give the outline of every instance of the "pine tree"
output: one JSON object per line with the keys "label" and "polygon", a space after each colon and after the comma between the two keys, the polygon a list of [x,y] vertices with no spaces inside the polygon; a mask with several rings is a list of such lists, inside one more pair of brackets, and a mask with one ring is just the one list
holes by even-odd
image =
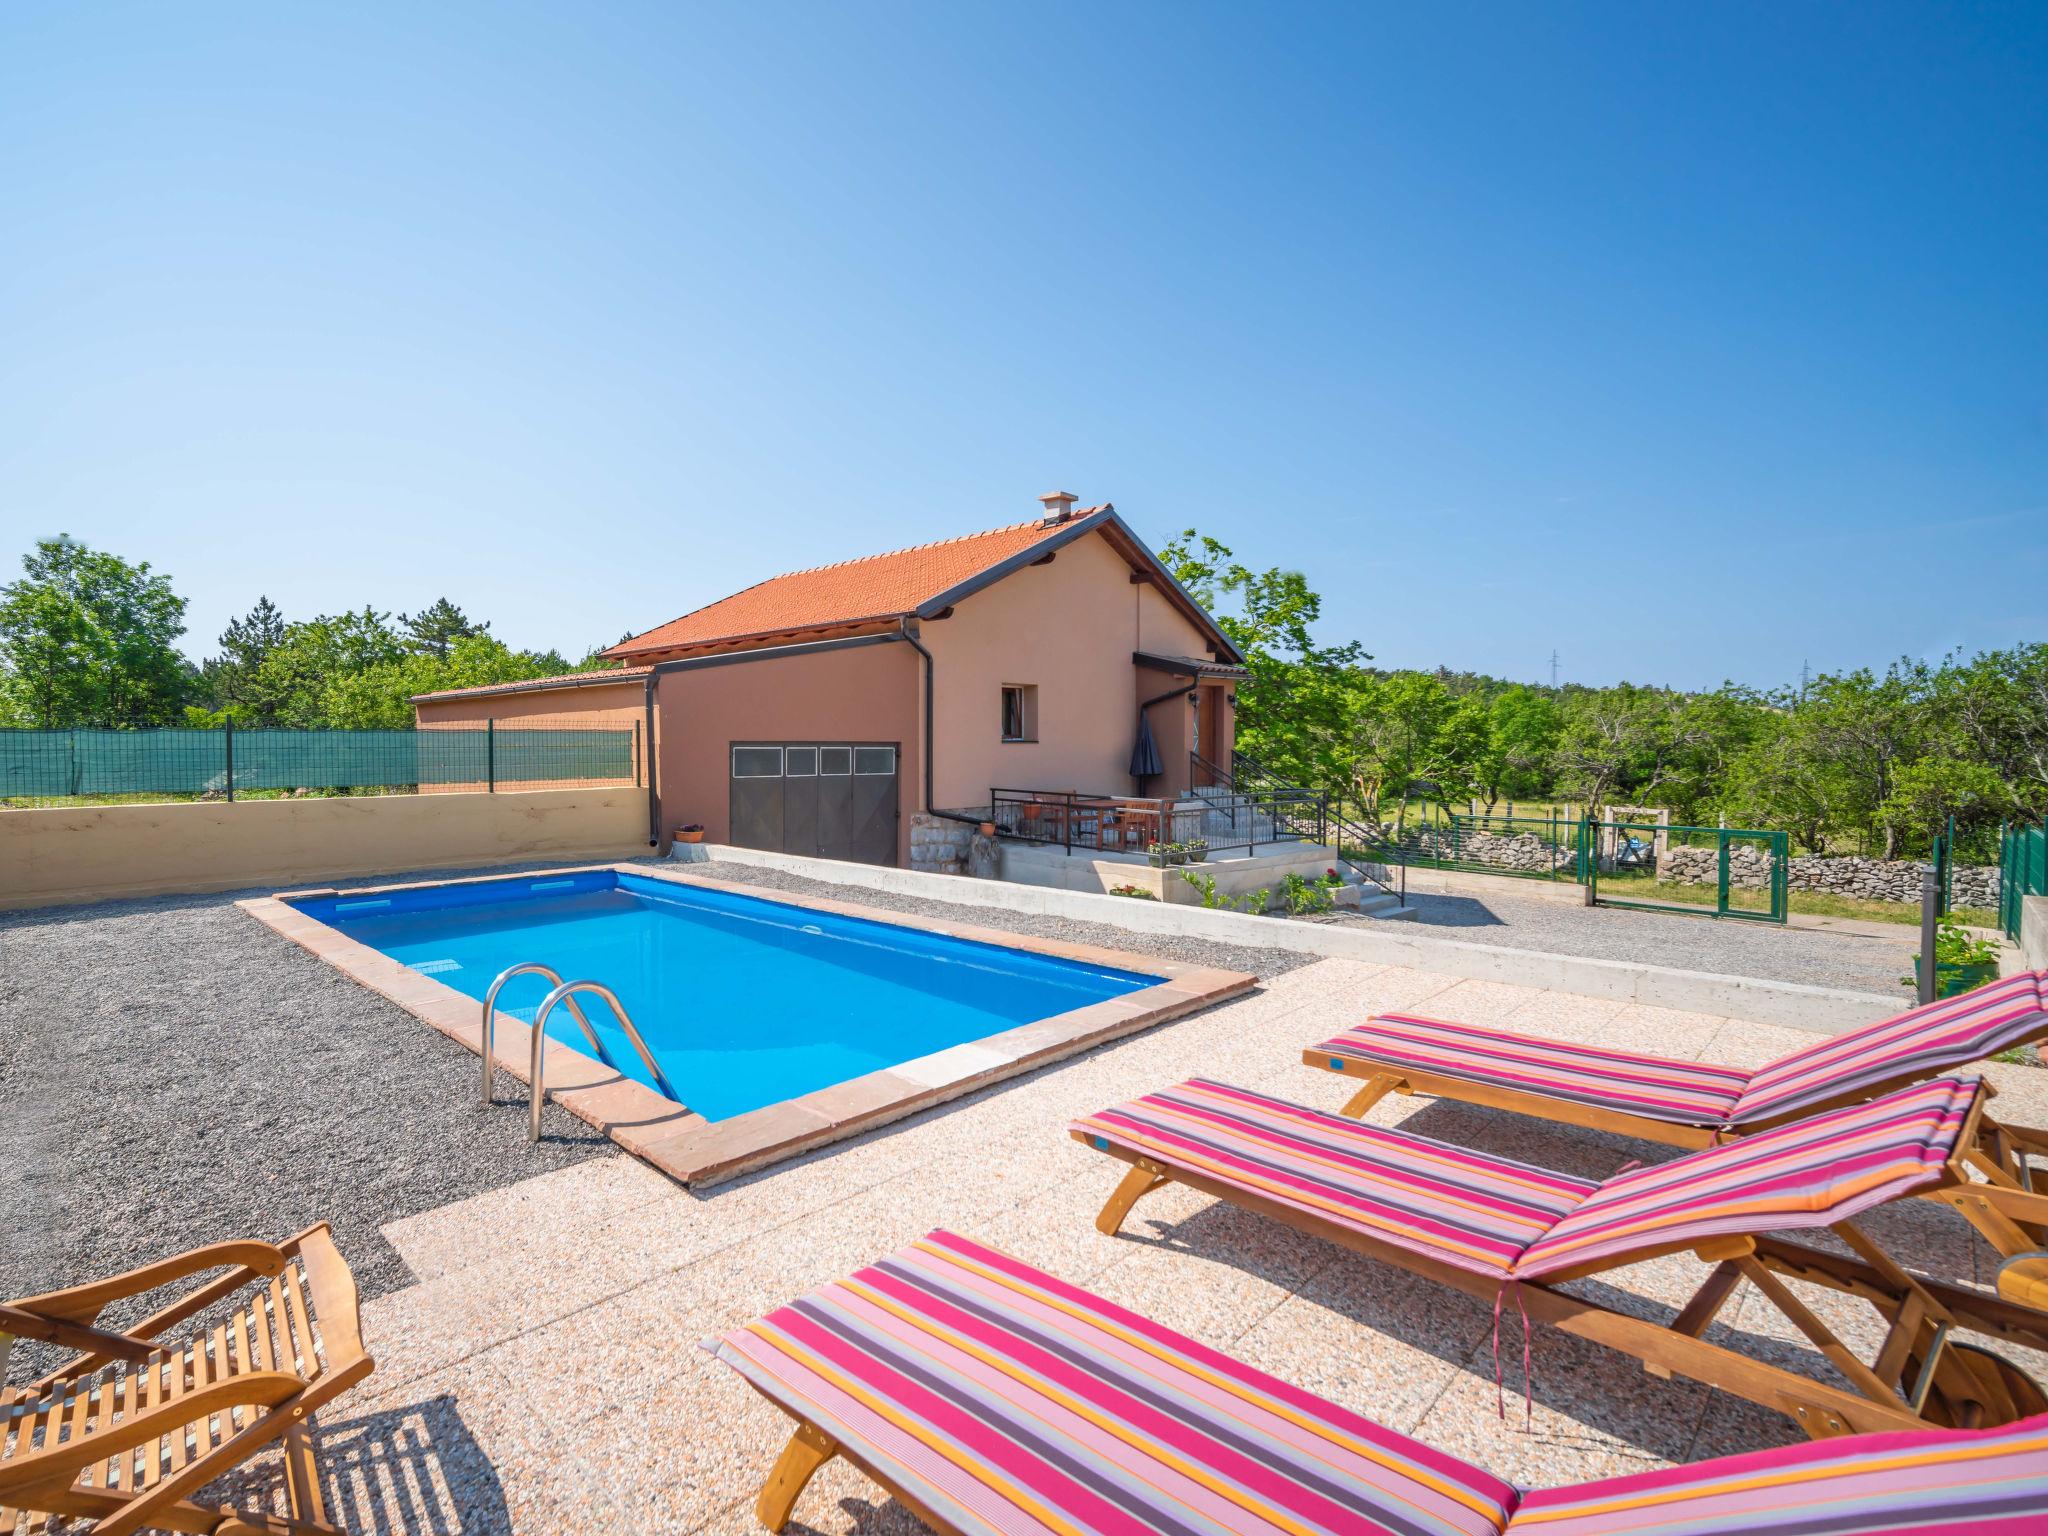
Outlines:
{"label": "pine tree", "polygon": [[446,660],[453,641],[465,637],[483,635],[489,631],[489,622],[478,624],[469,620],[461,609],[444,596],[417,615],[399,615],[407,651]]}

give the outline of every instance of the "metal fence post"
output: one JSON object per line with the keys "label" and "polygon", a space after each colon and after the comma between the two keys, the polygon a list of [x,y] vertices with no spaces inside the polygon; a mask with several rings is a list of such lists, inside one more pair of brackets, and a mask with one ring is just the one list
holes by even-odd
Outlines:
{"label": "metal fence post", "polygon": [[1936,865],[1929,863],[1924,865],[1921,907],[1921,951],[1919,957],[1917,995],[1919,1004],[1925,1005],[1935,1000],[1939,967],[1936,955],[1940,883]]}
{"label": "metal fence post", "polygon": [[488,718],[486,724],[487,793],[495,793],[495,718]]}
{"label": "metal fence post", "polygon": [[225,716],[225,736],[224,743],[226,800],[231,803],[234,801],[234,721],[231,713]]}

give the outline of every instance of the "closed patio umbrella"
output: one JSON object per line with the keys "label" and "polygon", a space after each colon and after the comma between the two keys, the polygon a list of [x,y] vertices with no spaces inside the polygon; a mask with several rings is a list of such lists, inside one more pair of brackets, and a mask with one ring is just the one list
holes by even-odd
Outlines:
{"label": "closed patio umbrella", "polygon": [[1141,781],[1163,773],[1163,765],[1147,713],[1141,709],[1136,740],[1128,771]]}

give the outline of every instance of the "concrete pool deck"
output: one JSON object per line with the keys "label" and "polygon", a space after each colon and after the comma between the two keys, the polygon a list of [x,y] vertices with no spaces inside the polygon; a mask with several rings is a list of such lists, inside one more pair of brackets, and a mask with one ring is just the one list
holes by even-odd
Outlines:
{"label": "concrete pool deck", "polygon": [[[731,894],[1092,965],[1158,976],[1155,984],[713,1122],[553,1037],[544,1042],[543,1079],[551,1099],[667,1175],[700,1188],[907,1116],[993,1083],[1241,995],[1255,986],[1255,976],[1098,946],[878,909],[836,899],[697,879],[685,868],[626,864],[581,866]],[[520,880],[530,876],[497,874],[466,879],[292,891],[235,903],[253,918],[481,1057],[486,1045],[479,1001],[356,940],[340,929],[300,911],[296,903],[322,897],[364,897],[416,889]],[[531,1079],[532,1028],[508,1012],[496,1009],[490,1049],[499,1069],[523,1083]],[[531,878],[555,878],[575,870],[533,870]]]}
{"label": "concrete pool deck", "polygon": [[[1752,1065],[1812,1040],[1795,1029],[1401,968],[1329,959],[1285,973],[1239,999],[702,1194],[627,1158],[591,1160],[388,1223],[382,1231],[416,1281],[367,1301],[362,1319],[378,1372],[325,1416],[320,1438],[331,1509],[351,1531],[756,1532],[753,1499],[788,1431],[787,1422],[696,1345],[941,1225],[992,1244],[1294,1382],[1524,1484],[1558,1483],[1798,1440],[1790,1420],[1694,1382],[1653,1378],[1633,1359],[1540,1327],[1532,1335],[1533,1403],[1524,1427],[1519,1338],[1502,1341],[1507,1417],[1496,1416],[1491,1317],[1482,1304],[1174,1186],[1141,1205],[1120,1239],[1099,1236],[1091,1223],[1119,1171],[1066,1138],[1070,1118],[1198,1072],[1334,1109],[1352,1086],[1301,1066],[1299,1049],[1373,1009],[1413,1008],[1575,1041]],[[1630,1158],[1666,1159],[1669,1150],[1442,1101],[1387,1100],[1370,1117],[1588,1177],[1605,1177]],[[1929,1202],[1908,1202],[1867,1219],[1888,1248],[1955,1282],[1992,1269],[1961,1219]],[[918,1528],[908,1513],[842,1463],[821,1472],[796,1508],[801,1529],[858,1536]],[[1590,1281],[1610,1304],[1667,1318],[1707,1273],[1691,1256],[1673,1256]],[[1743,1287],[1709,1334],[1832,1381],[1831,1367]],[[1989,1062],[2006,1119],[2048,1121],[2048,1070]],[[1874,1348],[1874,1313],[1804,1284],[1799,1294],[1859,1351]],[[2048,1360],[2005,1349],[2039,1375]]]}

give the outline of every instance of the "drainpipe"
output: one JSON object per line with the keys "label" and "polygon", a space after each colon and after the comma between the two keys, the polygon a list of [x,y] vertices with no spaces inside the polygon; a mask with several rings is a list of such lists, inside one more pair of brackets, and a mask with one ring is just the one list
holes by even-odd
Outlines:
{"label": "drainpipe", "polygon": [[654,703],[656,672],[650,671],[645,681],[644,712],[645,719],[643,765],[647,782],[649,825],[649,846],[657,849],[659,845],[660,811],[654,745]]}
{"label": "drainpipe", "polygon": [[957,822],[979,826],[981,818],[940,810],[934,806],[934,768],[933,751],[934,735],[933,704],[934,688],[933,681],[934,657],[912,631],[908,617],[900,621],[901,636],[923,657],[924,691],[924,810],[926,814]]}

